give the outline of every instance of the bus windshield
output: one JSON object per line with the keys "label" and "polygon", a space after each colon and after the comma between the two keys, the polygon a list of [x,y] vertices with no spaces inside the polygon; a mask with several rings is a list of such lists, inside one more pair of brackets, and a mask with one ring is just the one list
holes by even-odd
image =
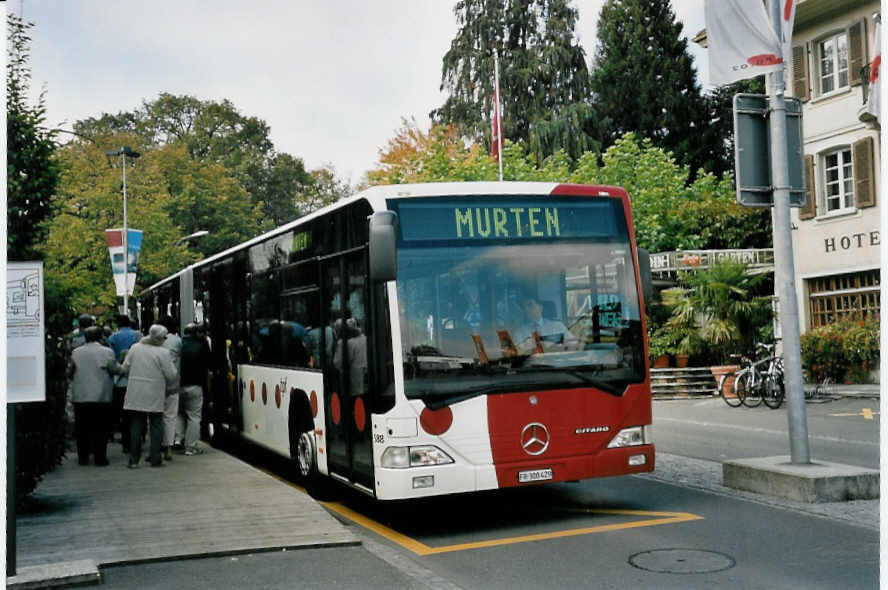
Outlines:
{"label": "bus windshield", "polygon": [[397,287],[404,376],[407,398],[423,398],[430,407],[439,407],[477,395],[547,389],[592,387],[620,396],[627,385],[644,379],[643,340],[635,269],[620,199],[502,197],[490,200],[490,206],[476,198],[469,202],[412,199],[389,204],[400,216]]}

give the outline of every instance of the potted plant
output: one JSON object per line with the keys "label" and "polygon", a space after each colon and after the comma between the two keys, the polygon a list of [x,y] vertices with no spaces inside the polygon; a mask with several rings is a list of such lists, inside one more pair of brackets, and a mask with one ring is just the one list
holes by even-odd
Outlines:
{"label": "potted plant", "polygon": [[669,356],[674,352],[673,339],[665,326],[661,326],[649,334],[648,345],[649,356],[652,368],[665,368],[669,366]]}
{"label": "potted plant", "polygon": [[678,342],[678,352],[693,355],[705,352],[714,362],[715,367],[725,367],[721,370],[713,370],[714,374],[724,371],[735,371],[737,366],[727,364],[732,353],[752,354],[761,327],[769,322],[770,304],[769,297],[758,295],[757,290],[766,275],[748,273],[748,264],[723,259],[708,269],[683,273],[679,277],[679,286],[663,292],[665,304],[671,308],[672,314],[667,323],[681,338]]}

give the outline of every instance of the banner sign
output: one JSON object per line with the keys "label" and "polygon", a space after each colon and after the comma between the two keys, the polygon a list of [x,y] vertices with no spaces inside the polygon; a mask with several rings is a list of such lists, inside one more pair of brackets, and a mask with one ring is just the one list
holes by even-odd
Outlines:
{"label": "banner sign", "polygon": [[[787,22],[784,26],[789,28],[780,39],[769,21],[767,10],[762,2],[746,0],[706,0],[704,5],[710,68],[710,83],[717,85],[723,85],[783,69],[783,41],[790,45],[792,22]],[[794,17],[794,1],[786,0],[784,21]]]}
{"label": "banner sign", "polygon": [[43,263],[39,261],[27,262],[11,262],[7,263],[7,291],[6,296],[7,318],[7,403],[45,401],[45,364]]}
{"label": "banner sign", "polygon": [[132,295],[135,283],[142,240],[142,230],[127,229],[127,245],[128,253],[126,274],[124,279],[123,229],[108,229],[105,234],[108,245],[117,296]]}

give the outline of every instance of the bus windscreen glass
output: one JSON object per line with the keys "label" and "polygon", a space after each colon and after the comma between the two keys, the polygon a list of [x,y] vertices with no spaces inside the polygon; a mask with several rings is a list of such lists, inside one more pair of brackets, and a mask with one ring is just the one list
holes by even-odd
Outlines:
{"label": "bus windscreen glass", "polygon": [[612,198],[522,197],[464,199],[411,199],[389,201],[389,207],[399,213],[398,276],[397,283],[404,376],[408,398],[423,398],[430,407],[438,407],[477,395],[548,389],[591,387],[619,396],[628,384],[644,380],[643,337],[635,269],[621,200]]}

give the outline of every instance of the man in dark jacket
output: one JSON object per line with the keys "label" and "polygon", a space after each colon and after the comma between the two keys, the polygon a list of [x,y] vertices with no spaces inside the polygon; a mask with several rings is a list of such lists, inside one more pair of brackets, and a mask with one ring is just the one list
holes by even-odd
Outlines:
{"label": "man in dark jacket", "polygon": [[177,439],[183,441],[186,456],[198,454],[202,451],[198,446],[204,391],[208,383],[210,360],[210,351],[206,341],[199,333],[198,327],[191,322],[185,328],[185,335],[182,340],[181,351],[181,381],[180,410],[177,420]]}

